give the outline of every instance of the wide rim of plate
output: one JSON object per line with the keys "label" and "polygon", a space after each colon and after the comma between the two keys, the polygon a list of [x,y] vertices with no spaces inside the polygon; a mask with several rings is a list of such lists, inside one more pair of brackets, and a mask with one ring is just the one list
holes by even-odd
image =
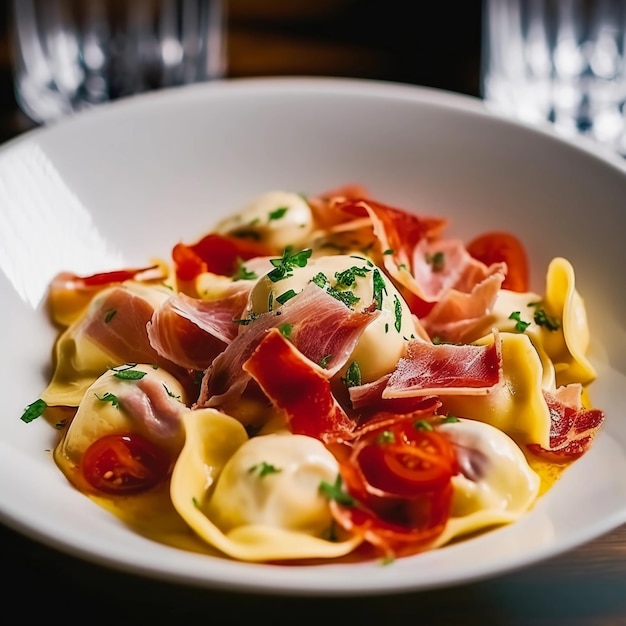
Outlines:
{"label": "wide rim of plate", "polygon": [[[67,554],[107,567],[150,578],[208,588],[276,594],[322,595],[326,596],[376,594],[423,590],[471,582],[513,571],[552,557],[581,545],[626,522],[626,499],[622,508],[586,527],[565,537],[531,547],[524,553],[511,556],[506,553],[472,561],[472,554],[478,554],[490,536],[497,536],[500,543],[515,540],[523,523],[499,529],[485,536],[418,556],[426,569],[444,559],[461,556],[464,564],[451,572],[445,569],[427,578],[411,569],[414,562],[408,559],[382,570],[379,564],[333,564],[318,566],[297,566],[297,576],[293,567],[240,563],[190,553],[140,540],[144,545],[130,556],[123,544],[97,549],[90,543],[88,533],[75,536],[67,529],[47,526],[29,511],[28,505],[1,498],[0,503],[0,520],[8,526],[35,540]],[[488,111],[483,102],[470,96],[418,86],[365,79],[298,77],[268,77],[224,80],[149,93],[110,103],[46,127],[36,128],[0,146],[0,153],[10,151],[24,142],[43,137],[59,141],[67,127],[77,129],[82,126],[115,124],[118,119],[137,116],[150,109],[237,95],[279,94],[307,92],[318,95],[354,95],[391,101],[396,100],[426,104],[484,117],[499,118],[500,123],[524,128],[525,133],[538,134],[608,165],[626,175],[626,166],[620,157],[586,139],[576,140],[557,136],[548,128],[532,127]],[[602,441],[608,446],[614,445],[609,434],[602,433]]]}

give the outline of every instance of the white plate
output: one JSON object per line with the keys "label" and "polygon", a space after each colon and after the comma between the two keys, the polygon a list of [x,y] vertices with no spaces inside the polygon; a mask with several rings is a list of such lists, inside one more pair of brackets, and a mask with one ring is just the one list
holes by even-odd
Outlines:
{"label": "white plate", "polygon": [[[85,559],[138,574],[199,586],[289,594],[368,594],[432,588],[492,576],[562,553],[626,522],[626,296],[621,275],[626,267],[626,248],[621,227],[626,196],[626,171],[622,161],[585,144],[584,149],[539,131],[495,117],[474,99],[415,87],[354,80],[310,78],[225,81],[147,95],[109,105],[7,143],[0,150],[0,316],[3,356],[0,367],[3,422],[0,437],[0,520],[39,541]],[[529,245],[535,283],[543,281],[548,261],[557,254],[569,258],[576,269],[578,289],[586,299],[592,333],[591,357],[600,375],[590,390],[594,404],[606,411],[606,425],[590,451],[573,466],[527,517],[515,524],[451,546],[382,566],[378,563],[281,566],[239,563],[177,550],[143,539],[71,487],[54,465],[49,453],[56,436],[42,419],[27,425],[19,417],[46,385],[53,334],[42,307],[47,282],[62,268],[82,274],[143,263],[155,255],[167,256],[176,241],[194,241],[222,217],[265,190],[277,188],[314,193],[351,182],[361,182],[381,201],[424,213],[448,216],[453,220],[448,233],[467,237],[489,229],[513,229]]]}

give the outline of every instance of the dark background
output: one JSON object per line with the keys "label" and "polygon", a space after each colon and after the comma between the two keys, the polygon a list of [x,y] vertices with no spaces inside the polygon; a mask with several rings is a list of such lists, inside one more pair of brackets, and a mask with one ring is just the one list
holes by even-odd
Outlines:
{"label": "dark background", "polygon": [[[228,11],[227,30],[228,62],[227,77],[305,75],[368,78],[417,84],[479,96],[479,68],[481,37],[481,0],[423,1],[399,0],[227,0]],[[8,28],[10,0],[0,0],[0,143],[32,127],[32,122],[18,111],[13,94]]]}

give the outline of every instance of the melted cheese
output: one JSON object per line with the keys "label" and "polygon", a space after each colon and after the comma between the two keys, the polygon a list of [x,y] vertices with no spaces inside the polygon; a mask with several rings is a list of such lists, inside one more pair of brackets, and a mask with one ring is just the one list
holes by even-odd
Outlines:
{"label": "melted cheese", "polygon": [[[319,493],[319,485],[322,480],[334,482],[338,472],[337,463],[321,442],[305,436],[286,434],[270,434],[249,439],[243,426],[236,420],[214,409],[203,409],[189,412],[185,417],[186,443],[174,468],[171,483],[171,497],[176,510],[203,540],[229,556],[248,561],[339,557],[352,551],[361,540],[355,537],[345,537],[332,542],[322,536],[331,530],[331,517],[328,504]],[[280,471],[259,475],[266,462]]]}
{"label": "melted cheese", "polygon": [[289,246],[299,247],[307,241],[313,229],[313,217],[309,205],[301,195],[285,191],[272,191],[261,195],[245,206],[235,215],[227,218],[216,226],[215,232],[225,235],[232,235],[240,237],[249,237],[263,242],[272,247],[278,252],[282,253],[283,249]]}
{"label": "melted cheese", "polygon": [[[412,314],[405,301],[385,274],[366,258],[354,255],[336,255],[313,258],[303,267],[293,267],[292,275],[276,282],[265,276],[260,278],[250,292],[246,314],[246,318],[266,312],[280,306],[279,297],[291,291],[298,294],[315,276],[324,275],[326,282],[323,289],[333,288],[343,292],[350,291],[358,300],[350,307],[357,311],[362,311],[371,306],[374,301],[374,272],[383,287],[382,298],[381,315],[368,326],[363,333],[348,362],[357,361],[363,383],[371,382],[392,371],[400,358],[405,354],[407,341],[417,334]],[[354,275],[354,285],[348,286],[338,285],[337,274],[351,270],[355,267],[363,276]]]}
{"label": "melted cheese", "polygon": [[518,519],[531,508],[539,495],[541,480],[539,476],[529,465],[523,452],[511,438],[493,426],[472,420],[460,419],[459,422],[443,424],[437,428],[449,438],[455,447],[462,471],[452,479],[454,491],[450,518],[443,533],[436,541],[437,547],[457,537],[482,530],[493,525],[509,523]]}

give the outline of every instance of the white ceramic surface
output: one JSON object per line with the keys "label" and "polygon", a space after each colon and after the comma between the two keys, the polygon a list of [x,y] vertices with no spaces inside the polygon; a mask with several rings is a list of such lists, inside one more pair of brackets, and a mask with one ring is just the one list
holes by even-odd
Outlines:
{"label": "white ceramic surface", "polygon": [[[626,205],[626,168],[618,158],[494,116],[474,99],[415,87],[355,80],[278,78],[238,80],[186,87],[121,101],[30,133],[0,147],[0,312],[3,358],[0,362],[0,394],[3,406],[0,439],[0,520],[28,536],[73,555],[130,572],[185,584],[283,594],[366,594],[434,588],[495,575],[539,561],[575,547],[626,522],[626,293],[620,280],[626,259],[621,223]],[[174,242],[195,240],[219,219],[263,191],[276,188],[315,193],[349,182],[361,182],[381,201],[424,213],[451,217],[449,232],[466,238],[489,229],[513,229],[529,247],[534,284],[542,284],[549,259],[560,254],[573,261],[579,290],[586,299],[592,334],[591,357],[600,374],[590,390],[594,404],[607,412],[606,424],[591,450],[569,470],[528,516],[515,524],[451,546],[382,566],[379,562],[292,567],[239,563],[181,551],[143,539],[71,487],[49,457],[56,433],[41,419],[27,425],[19,420],[25,406],[37,398],[47,381],[54,332],[42,311],[46,284],[60,268],[86,273],[143,263],[155,255],[167,256]]]}

